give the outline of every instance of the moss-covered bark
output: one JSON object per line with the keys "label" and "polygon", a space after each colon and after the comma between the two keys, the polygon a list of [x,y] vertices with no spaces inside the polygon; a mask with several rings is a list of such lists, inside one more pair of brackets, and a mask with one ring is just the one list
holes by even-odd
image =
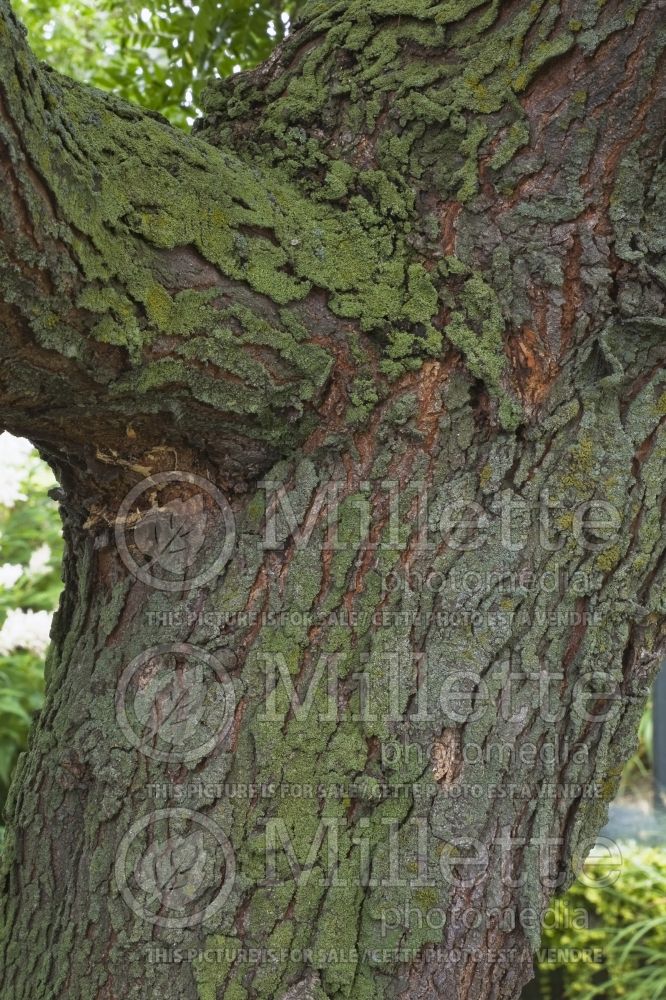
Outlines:
{"label": "moss-covered bark", "polygon": [[[604,820],[660,654],[663,618],[664,312],[663,78],[657,5],[649,3],[427,3],[416,0],[309,3],[297,32],[265,67],[216,86],[196,137],[35,64],[5,0],[0,0],[1,423],[34,439],[61,476],[67,540],[66,587],[50,659],[47,703],[15,782],[3,866],[1,997],[332,1000],[403,997],[513,998],[529,976],[539,917],[550,896],[570,882]],[[156,590],[131,574],[112,530],[122,499],[143,477],[181,469],[160,503],[188,502],[196,474],[225,491],[237,532],[228,563],[194,590]],[[119,721],[118,692],[135,660],[159,647],[184,644],[216,659],[233,689],[233,714],[207,752],[176,761],[152,744],[137,747]],[[179,837],[208,909],[202,922],[180,927],[146,897],[139,913],[128,900],[118,862],[168,836]],[[192,575],[212,561],[229,525],[210,503]],[[225,858],[210,829],[221,830],[235,861]]]}

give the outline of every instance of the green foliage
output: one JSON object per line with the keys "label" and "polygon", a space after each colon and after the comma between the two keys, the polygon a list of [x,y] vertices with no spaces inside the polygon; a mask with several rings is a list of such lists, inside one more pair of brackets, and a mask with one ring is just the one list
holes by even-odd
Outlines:
{"label": "green foliage", "polygon": [[181,0],[163,3],[152,0],[81,0],[14,0],[14,10],[28,28],[30,43],[36,54],[66,75],[116,93],[148,109],[159,111],[180,127],[190,125],[199,112],[201,92],[211,79],[252,67],[267,58],[278,40],[283,38],[299,4],[294,0],[263,0],[253,3],[243,0]]}
{"label": "green foliage", "polygon": [[623,772],[620,788],[620,794],[627,793],[639,783],[651,780],[651,774],[653,766],[653,717],[652,698],[650,698],[645,708],[641,721],[638,734],[638,746],[634,754],[627,763]]}
{"label": "green foliage", "polygon": [[[666,854],[663,849],[622,844],[622,873],[614,887],[592,888],[577,882],[565,897],[555,902],[550,913],[562,916],[584,905],[590,918],[586,929],[562,929],[567,920],[548,920],[543,942],[543,948],[570,949],[572,957],[580,958],[580,951],[602,950],[604,965],[578,960],[564,966],[565,996],[574,1000],[621,1000],[657,1000],[666,996]],[[540,976],[544,977],[552,967],[541,965]]]}
{"label": "green foliage", "polygon": [[[56,503],[47,496],[56,483],[48,467],[33,454],[21,486],[23,499],[19,499],[10,507],[0,506],[0,564],[11,563],[24,567],[24,571],[12,588],[0,590],[0,627],[9,608],[18,608],[52,612],[56,607],[62,586],[60,571],[62,556],[62,529]],[[48,563],[41,572],[30,571],[30,561],[36,551],[46,545],[50,550]]]}
{"label": "green foliage", "polygon": [[3,809],[11,777],[19,753],[25,749],[33,714],[41,709],[43,701],[44,673],[42,660],[30,651],[20,650],[0,659],[0,803]]}
{"label": "green foliage", "polygon": [[62,555],[61,525],[56,505],[48,496],[48,492],[55,484],[50,471],[33,452],[27,463],[19,497],[12,503],[0,506],[0,567],[10,567],[18,577],[12,585],[0,585],[0,645],[5,654],[0,656],[0,812],[4,807],[11,775],[19,753],[25,748],[33,713],[40,709],[43,701],[44,677],[43,650],[30,635],[30,618],[26,619],[25,636],[21,636],[19,628],[14,642],[1,632],[9,616],[17,612],[52,613],[56,607],[62,586],[60,574]]}

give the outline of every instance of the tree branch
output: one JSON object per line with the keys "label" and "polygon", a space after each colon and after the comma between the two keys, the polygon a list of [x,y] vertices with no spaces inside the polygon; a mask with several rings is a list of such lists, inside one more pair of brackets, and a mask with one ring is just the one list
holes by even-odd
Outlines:
{"label": "tree branch", "polygon": [[80,476],[109,480],[109,464],[120,478],[123,466],[152,467],[151,452],[166,445],[209,455],[231,480],[254,476],[311,427],[332,367],[331,355],[310,333],[332,328],[321,301],[304,302],[311,288],[284,247],[300,243],[298,221],[288,210],[295,194],[232,157],[170,127],[160,116],[145,113],[101,92],[77,84],[36,63],[6,0],[0,4],[0,141],[2,145],[1,342],[0,424],[35,440],[54,461]]}
{"label": "tree branch", "polygon": [[642,316],[650,340],[660,315],[658,223],[649,190],[657,181],[663,75],[656,2],[641,3],[636,17],[612,2],[577,21],[564,8],[555,21],[540,5],[515,4],[506,12],[472,3],[455,11],[429,5],[361,4],[308,5],[303,26],[263,69],[224,82],[212,92],[200,139],[185,137],[160,119],[37,65],[7,4],[2,0],[0,84],[4,178],[2,279],[5,374],[0,393],[0,419],[5,426],[30,436],[79,476],[121,470],[113,455],[140,468],[153,468],[152,451],[171,446],[194,456],[205,452],[229,481],[244,482],[309,436],[326,401],[332,433],[346,434],[349,412],[362,415],[429,356],[461,363],[481,382],[490,422],[510,429],[536,416],[569,351],[599,343]]}

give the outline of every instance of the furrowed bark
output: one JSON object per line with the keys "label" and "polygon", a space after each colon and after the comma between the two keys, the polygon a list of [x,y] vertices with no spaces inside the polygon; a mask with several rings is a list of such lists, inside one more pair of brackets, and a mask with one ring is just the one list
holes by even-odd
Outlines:
{"label": "furrowed bark", "polygon": [[[0,332],[0,423],[33,439],[62,477],[66,585],[49,660],[47,701],[13,787],[4,875],[2,998],[179,997],[221,1000],[428,997],[510,1000],[529,978],[543,908],[572,881],[604,821],[663,647],[664,177],[663,9],[658,3],[428,3],[422,0],[309,3],[296,31],[263,68],[214,85],[196,137],[35,64],[4,0],[0,0],[0,135],[3,170]],[[233,689],[233,715],[207,753],[180,761],[158,753],[159,739],[137,747],[119,721],[118,693],[136,659],[170,645],[173,677],[183,679],[183,644],[216,659]],[[227,837],[236,872],[222,906],[185,926],[169,925],[154,898],[133,909],[117,869],[132,830],[145,853],[167,835],[202,845],[213,825]],[[207,574],[230,527],[209,497],[187,523],[198,586],[159,590],[130,571],[141,559],[140,519],[190,501],[203,478],[225,493],[236,524],[227,562]],[[202,899],[213,902],[233,864],[210,843],[190,863]],[[141,507],[113,527],[124,496],[151,475]],[[151,820],[164,809],[186,809],[204,820],[194,841],[183,816]],[[162,496],[160,474],[180,470]],[[134,889],[147,879],[139,851]],[[204,688],[215,702],[220,676]]]}
{"label": "furrowed bark", "polygon": [[315,342],[333,326],[318,301],[306,301],[309,285],[293,273],[288,254],[282,250],[298,224],[288,216],[299,194],[203,143],[188,138],[155,115],[144,113],[100,92],[84,88],[35,63],[5,3],[2,24],[3,259],[3,386],[0,401],[3,422],[16,433],[30,433],[84,489],[85,476],[105,480],[103,465],[116,467],[104,501],[112,504],[129,485],[118,471],[133,465],[140,471],[155,468],[165,441],[189,457],[198,450],[223,469],[228,483],[254,476],[301,439],[312,424],[332,367],[331,353]]}

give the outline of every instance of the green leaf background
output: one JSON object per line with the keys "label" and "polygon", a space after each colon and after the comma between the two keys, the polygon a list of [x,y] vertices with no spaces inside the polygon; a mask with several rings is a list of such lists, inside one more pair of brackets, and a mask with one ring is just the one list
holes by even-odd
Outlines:
{"label": "green leaf background", "polygon": [[202,89],[214,77],[226,77],[241,68],[248,69],[267,58],[276,43],[284,37],[291,19],[298,11],[298,0],[264,0],[252,3],[235,0],[208,0],[155,3],[132,0],[83,0],[59,3],[46,0],[14,0],[14,8],[28,29],[31,44],[36,54],[66,75],[114,92],[149,109],[159,111],[175,124],[187,127],[199,113]]}
{"label": "green leaf background", "polygon": [[[60,519],[56,505],[47,494],[56,484],[50,471],[34,451],[26,465],[21,490],[26,499],[19,499],[11,506],[0,505],[0,565],[7,563],[23,566],[24,572],[11,588],[0,586],[0,629],[12,609],[52,612],[56,608],[61,590],[62,535]],[[43,706],[44,666],[42,658],[33,652],[20,648],[0,657],[0,808],[4,809],[10,780],[19,753],[25,748],[33,714]],[[48,567],[38,575],[29,573],[28,568],[32,554],[46,543],[51,551]]]}

